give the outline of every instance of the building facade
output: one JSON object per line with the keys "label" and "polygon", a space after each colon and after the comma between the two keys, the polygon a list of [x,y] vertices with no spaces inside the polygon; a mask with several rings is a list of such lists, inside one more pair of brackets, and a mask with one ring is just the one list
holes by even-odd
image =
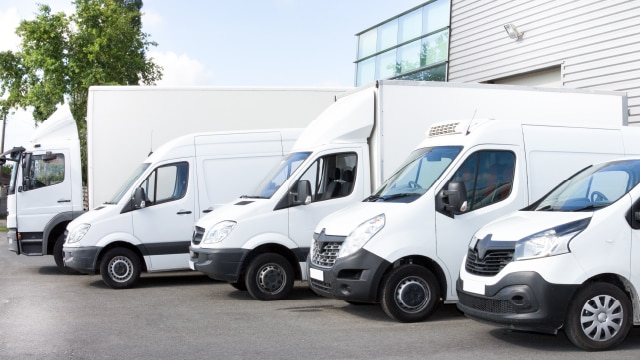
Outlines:
{"label": "building facade", "polygon": [[[442,24],[447,23],[447,57],[439,59],[439,65],[444,67],[445,75],[429,80],[507,84],[601,90],[626,92],[629,99],[629,123],[640,124],[640,20],[640,0],[628,0],[438,0],[425,3],[359,34],[359,49],[356,64],[356,85],[365,84],[357,80],[371,80],[387,78],[406,78],[404,71],[384,72],[386,61],[379,61],[382,66],[372,79],[369,70],[365,70],[360,51],[362,36],[376,28],[379,35],[382,28],[395,21],[400,25],[402,17],[418,9],[428,9],[431,5],[440,9],[436,14],[450,17],[440,20]],[[396,53],[396,63],[402,65],[402,56]],[[383,55],[384,48],[377,48],[376,56]],[[400,43],[395,48],[397,53],[405,43]],[[506,30],[505,25],[511,26],[511,35]]]}

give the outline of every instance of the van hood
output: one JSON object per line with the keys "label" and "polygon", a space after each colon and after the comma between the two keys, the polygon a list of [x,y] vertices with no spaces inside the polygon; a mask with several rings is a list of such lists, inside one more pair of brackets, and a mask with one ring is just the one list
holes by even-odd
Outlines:
{"label": "van hood", "polygon": [[120,213],[122,207],[115,204],[105,204],[96,207],[93,209],[84,213],[76,218],[67,225],[67,230],[71,231],[73,229],[77,226],[81,224],[94,224],[106,220],[110,219],[116,214]]}
{"label": "van hood", "polygon": [[236,199],[226,204],[216,208],[214,211],[203,216],[196,222],[195,226],[207,229],[222,221],[241,221],[254,214],[270,213],[273,209],[274,203],[271,199],[237,198]]}
{"label": "van hood", "polygon": [[483,238],[490,234],[492,241],[516,241],[537,233],[568,223],[592,217],[593,212],[566,212],[526,211],[518,211],[502,217],[486,225],[476,232],[475,237],[479,238]]}
{"label": "van hood", "polygon": [[361,202],[346,207],[331,214],[322,219],[315,228],[315,234],[324,231],[326,235],[341,236],[348,236],[356,227],[370,219],[382,214],[393,212],[395,207],[401,207],[406,204],[401,203],[381,202]]}

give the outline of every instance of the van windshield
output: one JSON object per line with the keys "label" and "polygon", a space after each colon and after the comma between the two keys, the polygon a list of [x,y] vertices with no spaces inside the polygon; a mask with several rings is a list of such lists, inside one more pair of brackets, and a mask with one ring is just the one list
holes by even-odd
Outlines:
{"label": "van windshield", "polygon": [[105,204],[117,204],[127,192],[131,187],[136,180],[140,178],[140,177],[150,165],[149,163],[142,163],[134,172],[129,178],[128,180],[124,182],[110,201],[105,202]]}
{"label": "van windshield", "polygon": [[242,198],[270,198],[291,175],[309,156],[312,152],[297,152],[295,153],[291,153],[284,157],[276,167],[263,179],[254,192],[250,195],[243,195]]}
{"label": "van windshield", "polygon": [[606,207],[615,202],[623,196],[640,182],[640,160],[620,160],[591,166],[579,172],[561,184],[537,202],[523,210],[532,211],[590,211]]}
{"label": "van windshield", "polygon": [[443,173],[458,155],[463,148],[459,146],[443,146],[418,149],[409,156],[409,160],[402,165],[399,170],[386,181],[375,193],[364,201],[388,201],[411,202],[423,195]]}

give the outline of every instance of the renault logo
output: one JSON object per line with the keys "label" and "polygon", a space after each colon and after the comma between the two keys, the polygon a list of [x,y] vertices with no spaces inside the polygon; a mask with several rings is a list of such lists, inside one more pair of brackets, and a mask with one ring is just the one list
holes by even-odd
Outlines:
{"label": "renault logo", "polygon": [[489,250],[491,243],[492,234],[488,234],[483,238],[478,240],[474,248],[474,249],[478,255],[478,260],[483,260],[485,256],[487,251]]}

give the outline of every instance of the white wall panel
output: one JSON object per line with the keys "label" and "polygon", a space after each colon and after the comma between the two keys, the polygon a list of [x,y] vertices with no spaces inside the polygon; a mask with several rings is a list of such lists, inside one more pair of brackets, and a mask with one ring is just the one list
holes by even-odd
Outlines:
{"label": "white wall panel", "polygon": [[[561,84],[569,88],[587,88],[628,92],[629,100],[629,123],[640,123],[640,20],[640,1],[635,0],[452,0],[449,68],[448,82],[486,82],[536,72],[546,68],[563,66]],[[512,23],[524,34],[522,40],[514,41],[508,37],[502,26],[507,23]]]}

